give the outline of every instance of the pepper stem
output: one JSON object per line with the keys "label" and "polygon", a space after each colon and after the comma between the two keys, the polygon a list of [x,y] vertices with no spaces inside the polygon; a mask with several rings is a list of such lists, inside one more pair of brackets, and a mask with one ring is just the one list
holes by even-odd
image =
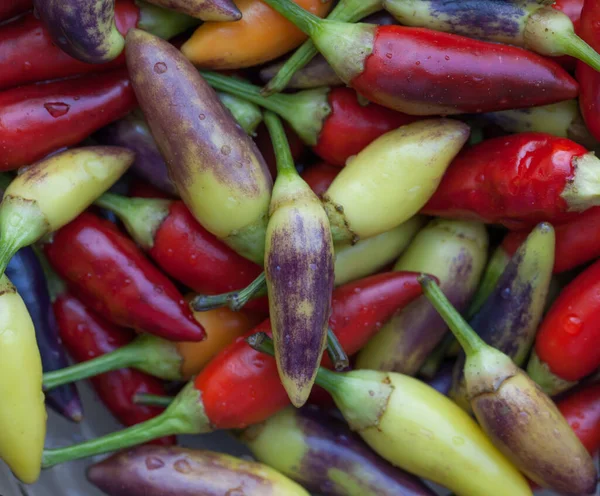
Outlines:
{"label": "pepper stem", "polygon": [[600,72],[600,55],[587,43],[573,32],[568,32],[564,33],[561,33],[557,41],[563,48],[565,54],[574,57],[583,62],[595,70]]}
{"label": "pepper stem", "polygon": [[138,393],[133,398],[133,402],[136,404],[147,406],[168,407],[172,403],[174,399],[173,397],[156,395],[144,393]]}
{"label": "pepper stem", "polygon": [[487,346],[456,310],[449,301],[431,276],[423,274],[418,277],[423,293],[434,307],[449,327],[454,335],[461,345],[467,356],[473,356]]}
{"label": "pepper stem", "polygon": [[289,175],[297,176],[297,174],[289,144],[282,124],[278,116],[272,112],[268,111],[264,115],[264,121],[269,132],[275,156],[278,176]]}
{"label": "pepper stem", "polygon": [[324,21],[318,17],[305,10],[290,0],[265,0],[263,1],[291,22],[295,24],[299,29],[309,36],[313,36],[321,27]]}
{"label": "pepper stem", "polygon": [[176,396],[171,405],[161,414],[154,418],[123,430],[95,439],[63,448],[44,450],[42,460],[42,468],[49,468],[58,464],[127,448],[148,442],[161,437],[182,434],[198,434],[212,431],[209,419],[205,413],[200,394],[194,387],[193,380]]}
{"label": "pepper stem", "polygon": [[327,336],[327,351],[330,359],[334,365],[335,371],[343,371],[349,367],[349,359],[332,329],[328,327]]}
{"label": "pepper stem", "polygon": [[[309,63],[314,56],[317,55],[318,51],[311,39],[304,42],[279,70],[278,72],[264,88],[261,92],[265,97],[283,91],[295,73]],[[330,13],[326,19],[354,23],[367,16],[382,9],[382,0],[341,0]]]}
{"label": "pepper stem", "polygon": [[148,198],[130,198],[111,193],[105,193],[94,202],[96,205],[115,213],[124,224],[128,232],[135,241],[146,251],[150,250],[154,244],[154,238],[162,223],[169,214],[169,208],[173,201],[168,200]]}
{"label": "pepper stem", "polygon": [[233,311],[239,311],[252,299],[267,295],[265,274],[263,271],[257,278],[244,289],[218,295],[197,295],[191,300],[190,305],[193,311],[203,312],[227,306]]}

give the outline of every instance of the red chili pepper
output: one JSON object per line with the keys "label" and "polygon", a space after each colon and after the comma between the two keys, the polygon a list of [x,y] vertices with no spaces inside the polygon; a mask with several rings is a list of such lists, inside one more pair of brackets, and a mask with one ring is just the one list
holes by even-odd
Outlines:
{"label": "red chili pepper", "polygon": [[594,182],[588,183],[590,175],[600,173],[600,161],[580,145],[570,140],[541,133],[522,133],[488,140],[465,150],[456,158],[447,170],[437,190],[421,212],[428,214],[445,217],[479,220],[489,223],[500,223],[512,229],[523,229],[544,221],[560,223],[577,218],[577,213],[599,204]]}
{"label": "red chili pepper", "polygon": [[[59,327],[62,341],[70,356],[77,362],[83,362],[111,352],[131,342],[135,336],[133,332],[115,326],[89,311],[77,298],[67,292],[63,292],[54,301],[53,306]],[[166,394],[162,382],[153,377],[138,371],[126,368],[98,375],[90,379],[91,383],[101,400],[118,420],[127,427],[152,418],[160,414],[163,409],[134,404],[133,397],[139,393],[158,394]],[[158,439],[159,444],[175,445],[175,437]]]}
{"label": "red chili pepper", "polygon": [[538,331],[533,355],[529,362],[528,371],[532,378],[552,395],[573,385],[564,383],[578,381],[595,371],[600,365],[600,347],[596,345],[600,340],[600,260],[588,268],[567,285],[553,304],[544,319]]}
{"label": "red chili pepper", "polygon": [[4,21],[33,8],[33,0],[3,0],[0,4],[0,21]]}
{"label": "red chili pepper", "polygon": [[[554,273],[561,273],[600,257],[600,207],[594,207],[581,214],[568,223],[555,226],[555,237],[556,235]],[[529,234],[529,231],[512,231],[505,236],[502,245],[510,257]]]}
{"label": "red chili pepper", "polygon": [[[577,63],[576,77],[580,84],[580,95],[579,102],[582,115],[589,130],[596,139],[600,141],[600,73],[596,71],[582,62]],[[582,11],[579,32],[580,37],[596,50],[600,50],[600,3],[595,0],[586,0]]]}
{"label": "red chili pepper", "polygon": [[335,178],[340,173],[340,168],[328,164],[324,162],[322,162],[309,167],[302,172],[301,176],[317,196],[321,197],[327,190]]}
{"label": "red chili pepper", "polygon": [[391,25],[379,26],[364,24],[333,23],[314,16],[300,8],[290,0],[263,0],[269,5],[294,23],[309,36],[342,80],[370,101],[398,111],[414,115],[431,115],[487,112],[544,105],[576,97],[578,93],[577,83],[560,65],[549,59],[517,47],[483,41],[427,29]]}
{"label": "red chili pepper", "polygon": [[[31,12],[0,27],[0,89],[12,87],[35,82],[68,77],[92,72],[96,73],[125,65],[125,59],[123,54],[109,63],[103,64],[86,64],[71,57],[54,44],[48,31],[40,20]],[[115,4],[115,19],[117,27],[121,34],[126,34],[128,30],[137,26],[139,19],[140,11],[133,0],[117,0]]]}
{"label": "red chili pepper", "polygon": [[600,448],[600,384],[593,384],[574,392],[557,403],[559,409],[577,436],[588,451],[593,456]]}
{"label": "red chili pepper", "polygon": [[128,192],[129,196],[141,198],[172,199],[170,195],[162,190],[139,178],[136,177],[132,179],[129,185]]}
{"label": "red chili pepper", "polygon": [[182,296],[170,280],[149,261],[131,240],[119,232],[112,224],[89,213],[84,213],[67,225],[56,232],[51,243],[46,244],[44,248],[50,262],[64,280],[73,288],[80,299],[93,310],[120,326],[129,327],[141,332],[147,332],[174,341],[201,341],[205,336],[204,329],[194,318]]}
{"label": "red chili pepper", "polygon": [[[254,423],[261,422],[289,404],[289,397],[280,382],[275,359],[256,351],[247,344],[244,338],[239,338],[211,361],[195,380],[195,388],[200,391],[206,414],[214,426],[220,428],[242,428]],[[329,322],[341,345],[348,355],[356,353],[398,309],[403,307],[419,295],[420,291],[415,284],[417,275],[408,273],[385,273],[360,280],[337,288],[333,293],[332,312]],[[268,319],[248,334],[270,331],[270,323]],[[329,357],[323,356],[323,365],[331,367]]]}
{"label": "red chili pepper", "polygon": [[50,82],[14,88],[0,93],[0,170],[9,170],[28,165],[61,148],[77,144],[100,128],[122,117],[135,108],[136,99],[125,69],[73,79]]}

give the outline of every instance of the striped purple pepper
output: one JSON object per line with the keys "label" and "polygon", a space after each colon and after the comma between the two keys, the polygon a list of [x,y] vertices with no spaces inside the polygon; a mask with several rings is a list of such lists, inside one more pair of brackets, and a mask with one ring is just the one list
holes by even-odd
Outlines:
{"label": "striped purple pepper", "polygon": [[150,3],[168,9],[172,10],[206,21],[235,21],[241,19],[242,14],[232,0],[146,0]]}

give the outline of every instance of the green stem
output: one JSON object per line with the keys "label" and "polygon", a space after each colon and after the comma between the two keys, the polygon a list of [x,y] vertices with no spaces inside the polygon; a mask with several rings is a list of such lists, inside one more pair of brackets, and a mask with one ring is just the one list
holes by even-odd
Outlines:
{"label": "green stem", "polygon": [[75,445],[56,449],[44,450],[42,460],[42,468],[49,468],[58,464],[114,451],[149,442],[160,437],[183,434],[198,434],[212,431],[210,422],[205,413],[200,394],[193,386],[191,381],[175,398],[167,410],[157,417],[120,431]]}
{"label": "green stem", "polygon": [[133,401],[136,404],[147,406],[168,407],[173,401],[173,397],[156,395],[144,393],[139,393],[134,396]]}
{"label": "green stem", "polygon": [[[314,56],[319,53],[313,42],[309,39],[300,46],[296,51],[285,63],[267,85],[262,89],[262,94],[266,96],[283,91],[292,78],[295,73],[309,63]],[[330,13],[327,19],[345,22],[356,22],[365,17],[382,9],[380,0],[341,0]]]}
{"label": "green stem", "polygon": [[199,312],[209,311],[227,306],[234,311],[239,311],[252,299],[267,295],[265,274],[263,271],[253,282],[244,289],[218,295],[198,295],[191,300],[190,305],[193,310]]}
{"label": "green stem", "polygon": [[248,135],[254,135],[257,126],[261,123],[263,118],[261,109],[254,103],[228,93],[220,92],[216,92],[221,102],[231,113],[236,121]]}
{"label": "green stem", "polygon": [[318,17],[308,12],[290,0],[263,0],[267,4],[295,25],[302,31],[309,36],[313,36],[322,25],[324,21]]}
{"label": "green stem", "polygon": [[297,175],[297,171],[295,167],[293,158],[285,132],[280,119],[273,112],[267,111],[264,115],[264,121],[269,132],[275,155],[278,175]]}
{"label": "green stem", "polygon": [[342,371],[349,367],[349,359],[348,357],[331,328],[328,328],[327,335],[327,350],[329,357],[334,365],[335,371]]}
{"label": "green stem", "polygon": [[418,277],[423,293],[434,307],[449,327],[454,335],[461,345],[467,356],[473,356],[486,346],[479,336],[473,330],[451,304],[432,277],[424,274]]}
{"label": "green stem", "polygon": [[174,11],[169,9],[165,9],[155,5],[150,4],[141,0],[136,0],[136,4],[140,10],[140,19],[137,26],[138,28],[164,39],[170,39],[184,32],[193,27],[198,26],[201,22],[200,20]]}
{"label": "green stem", "polygon": [[583,62],[595,70],[600,72],[600,55],[588,44],[573,32],[562,33],[559,40],[565,54],[572,56]]}

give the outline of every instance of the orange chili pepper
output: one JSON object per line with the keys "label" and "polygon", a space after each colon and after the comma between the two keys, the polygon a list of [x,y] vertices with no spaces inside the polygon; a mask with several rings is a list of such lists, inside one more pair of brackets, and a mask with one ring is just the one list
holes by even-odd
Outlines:
{"label": "orange chili pepper", "polygon": [[[189,40],[182,45],[181,50],[186,57],[199,67],[221,70],[243,68],[261,64],[272,60],[299,46],[307,37],[291,23],[260,0],[236,0],[236,5],[242,13],[242,19],[235,22],[207,22],[197,28]],[[332,0],[294,0],[299,6],[320,17],[327,15],[332,5]]]}

